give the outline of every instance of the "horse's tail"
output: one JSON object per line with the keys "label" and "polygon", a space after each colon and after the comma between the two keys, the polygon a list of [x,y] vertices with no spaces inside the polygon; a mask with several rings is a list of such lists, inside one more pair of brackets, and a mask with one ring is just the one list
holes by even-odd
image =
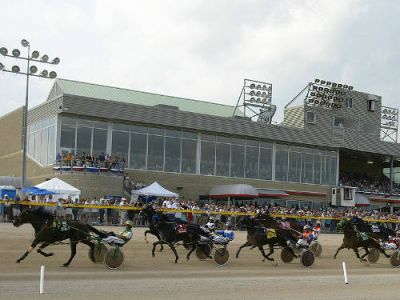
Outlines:
{"label": "horse's tail", "polygon": [[106,233],[103,231],[96,229],[95,227],[88,224],[86,224],[90,232],[92,232],[96,234],[100,237],[103,238],[107,237],[107,233]]}

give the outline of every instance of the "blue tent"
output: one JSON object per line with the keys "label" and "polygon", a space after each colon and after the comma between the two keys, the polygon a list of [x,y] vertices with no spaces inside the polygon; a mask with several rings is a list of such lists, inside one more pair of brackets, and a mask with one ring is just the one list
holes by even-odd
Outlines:
{"label": "blue tent", "polygon": [[38,188],[34,186],[33,187],[25,188],[20,191],[27,194],[38,195],[52,195],[57,193],[44,189]]}

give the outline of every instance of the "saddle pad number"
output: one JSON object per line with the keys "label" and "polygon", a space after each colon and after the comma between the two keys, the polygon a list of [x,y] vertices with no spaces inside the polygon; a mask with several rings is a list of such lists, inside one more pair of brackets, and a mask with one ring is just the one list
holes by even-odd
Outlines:
{"label": "saddle pad number", "polygon": [[61,224],[60,229],[62,232],[70,230],[69,229],[69,227],[66,221],[62,221]]}
{"label": "saddle pad number", "polygon": [[182,234],[187,232],[187,226],[185,225],[178,225],[176,231],[177,229],[177,233],[179,234]]}
{"label": "saddle pad number", "polygon": [[267,229],[267,239],[275,238],[277,236],[276,233],[275,229]]}
{"label": "saddle pad number", "polygon": [[372,227],[372,232],[377,233],[381,232],[380,231],[379,227],[374,225]]}

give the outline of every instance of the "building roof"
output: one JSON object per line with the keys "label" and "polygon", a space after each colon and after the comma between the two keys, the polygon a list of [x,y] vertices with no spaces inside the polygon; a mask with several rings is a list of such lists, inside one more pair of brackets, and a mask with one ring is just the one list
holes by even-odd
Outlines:
{"label": "building roof", "polygon": [[[95,84],[76,81],[63,79],[57,79],[53,88],[53,90],[57,90],[57,95],[68,95],[113,101],[149,106],[155,106],[160,105],[176,107],[180,110],[190,112],[225,117],[232,117],[235,110],[235,106],[221,104],[184,98],[163,95],[126,89]],[[235,115],[243,116],[243,112],[236,110]],[[49,100],[54,97],[55,93],[50,93]]]}

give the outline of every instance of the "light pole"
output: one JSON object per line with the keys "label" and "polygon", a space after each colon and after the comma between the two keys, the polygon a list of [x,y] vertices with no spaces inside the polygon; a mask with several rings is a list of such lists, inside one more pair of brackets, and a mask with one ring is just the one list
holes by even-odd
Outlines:
{"label": "light pole", "polygon": [[0,54],[5,57],[9,57],[19,59],[26,60],[27,64],[26,72],[21,72],[19,66],[15,65],[9,70],[6,69],[4,65],[0,62],[0,71],[23,75],[26,75],[26,84],[25,105],[23,109],[23,151],[22,174],[22,188],[26,188],[26,175],[27,153],[27,145],[28,111],[29,87],[29,80],[30,76],[40,77],[42,78],[53,79],[57,77],[57,73],[54,71],[49,72],[45,69],[41,71],[39,75],[34,74],[38,72],[38,67],[29,64],[32,62],[57,65],[61,60],[57,57],[50,61],[48,55],[44,54],[41,58],[39,52],[35,50],[31,54],[30,49],[30,43],[25,39],[21,40],[21,45],[26,48],[27,48],[28,52],[26,57],[20,56],[20,50],[16,49],[12,50],[12,55],[9,55],[7,48],[4,47],[0,48]]}

